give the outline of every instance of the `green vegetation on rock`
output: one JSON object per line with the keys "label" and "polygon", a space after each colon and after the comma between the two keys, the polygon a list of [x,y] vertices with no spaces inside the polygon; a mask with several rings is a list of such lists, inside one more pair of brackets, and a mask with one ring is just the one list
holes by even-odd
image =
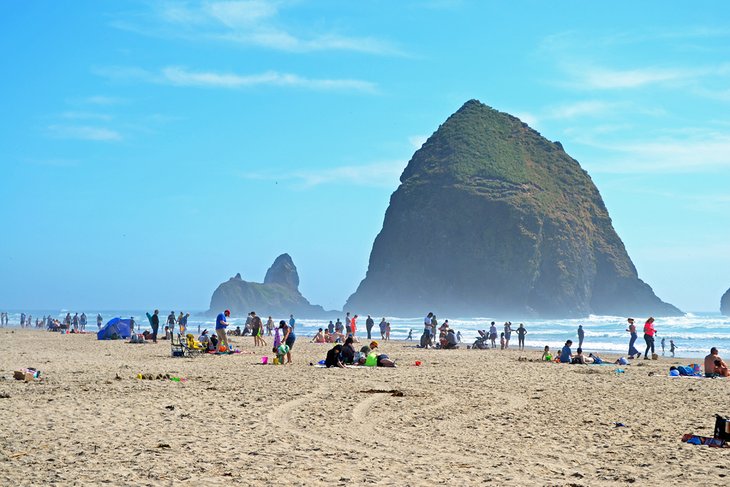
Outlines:
{"label": "green vegetation on rock", "polygon": [[638,276],[622,242],[614,230],[606,208],[589,174],[556,143],[551,142],[516,118],[471,100],[448,119],[413,156],[401,177],[401,185],[392,196],[383,227],[373,246],[367,275],[345,306],[347,310],[396,315],[414,315],[430,310],[460,315],[490,315],[512,313],[530,316],[579,316],[591,314],[633,314],[680,315],[680,310],[660,300]]}

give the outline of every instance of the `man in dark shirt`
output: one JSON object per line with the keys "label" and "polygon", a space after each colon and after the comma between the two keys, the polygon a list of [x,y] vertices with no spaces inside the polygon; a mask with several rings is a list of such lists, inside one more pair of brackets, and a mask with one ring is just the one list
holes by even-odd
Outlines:
{"label": "man in dark shirt", "polygon": [[152,330],[151,338],[152,336],[153,343],[157,343],[157,335],[159,327],[159,310],[155,309],[153,316],[148,313],[147,314],[148,319]]}
{"label": "man in dark shirt", "polygon": [[370,317],[372,316],[368,315],[366,321],[367,340],[371,340],[371,331],[374,325],[374,320]]}

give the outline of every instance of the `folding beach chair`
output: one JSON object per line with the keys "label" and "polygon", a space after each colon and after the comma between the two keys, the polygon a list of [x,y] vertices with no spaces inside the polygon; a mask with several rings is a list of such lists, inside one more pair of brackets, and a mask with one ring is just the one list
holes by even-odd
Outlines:
{"label": "folding beach chair", "polygon": [[171,346],[171,357],[183,357],[188,355],[187,351],[180,334],[172,335],[170,342]]}

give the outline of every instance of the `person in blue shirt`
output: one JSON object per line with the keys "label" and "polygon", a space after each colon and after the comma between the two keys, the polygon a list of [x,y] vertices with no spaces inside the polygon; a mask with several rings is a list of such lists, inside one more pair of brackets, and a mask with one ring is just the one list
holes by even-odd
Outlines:
{"label": "person in blue shirt", "polygon": [[295,326],[295,319],[293,315],[290,315],[289,326],[289,327],[293,329]]}
{"label": "person in blue shirt", "polygon": [[228,345],[226,333],[226,329],[228,326],[227,318],[231,315],[229,310],[226,310],[222,313],[218,314],[215,325],[216,333],[219,339],[219,344],[224,347],[228,351]]}
{"label": "person in blue shirt", "polygon": [[293,348],[296,338],[294,331],[292,327],[287,325],[285,321],[281,320],[279,324],[279,328],[283,335],[282,341],[286,344],[288,349],[286,352],[287,364],[292,364],[291,353],[291,349]]}
{"label": "person in blue shirt", "polygon": [[563,363],[571,363],[572,354],[571,350],[570,346],[571,347],[573,342],[571,340],[567,340],[564,347],[562,349],[560,353],[560,362]]}

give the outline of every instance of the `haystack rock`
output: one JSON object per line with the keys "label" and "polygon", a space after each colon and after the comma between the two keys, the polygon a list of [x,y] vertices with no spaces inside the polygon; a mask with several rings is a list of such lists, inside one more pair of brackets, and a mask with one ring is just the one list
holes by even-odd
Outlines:
{"label": "haystack rock", "polygon": [[726,316],[730,316],[730,290],[729,288],[722,297],[721,299],[720,306],[721,313]]}
{"label": "haystack rock", "polygon": [[209,313],[213,314],[218,313],[225,309],[230,309],[234,316],[245,316],[251,311],[256,311],[261,317],[270,315],[280,318],[293,314],[298,318],[322,318],[333,315],[320,306],[311,304],[298,290],[299,280],[297,269],[291,258],[288,254],[281,254],[274,262],[267,272],[263,283],[249,282],[242,279],[240,273],[218,286],[212,296]]}
{"label": "haystack rock", "polygon": [[442,316],[579,317],[591,314],[625,316],[665,316],[682,314],[679,309],[658,299],[651,287],[638,278],[636,270],[614,228],[600,194],[588,174],[563,149],[562,145],[548,140],[516,118],[471,99],[445,122],[411,158],[400,179],[401,184],[391,197],[382,228],[373,245],[366,276],[344,307],[348,311],[399,316],[419,316],[430,310]]}

